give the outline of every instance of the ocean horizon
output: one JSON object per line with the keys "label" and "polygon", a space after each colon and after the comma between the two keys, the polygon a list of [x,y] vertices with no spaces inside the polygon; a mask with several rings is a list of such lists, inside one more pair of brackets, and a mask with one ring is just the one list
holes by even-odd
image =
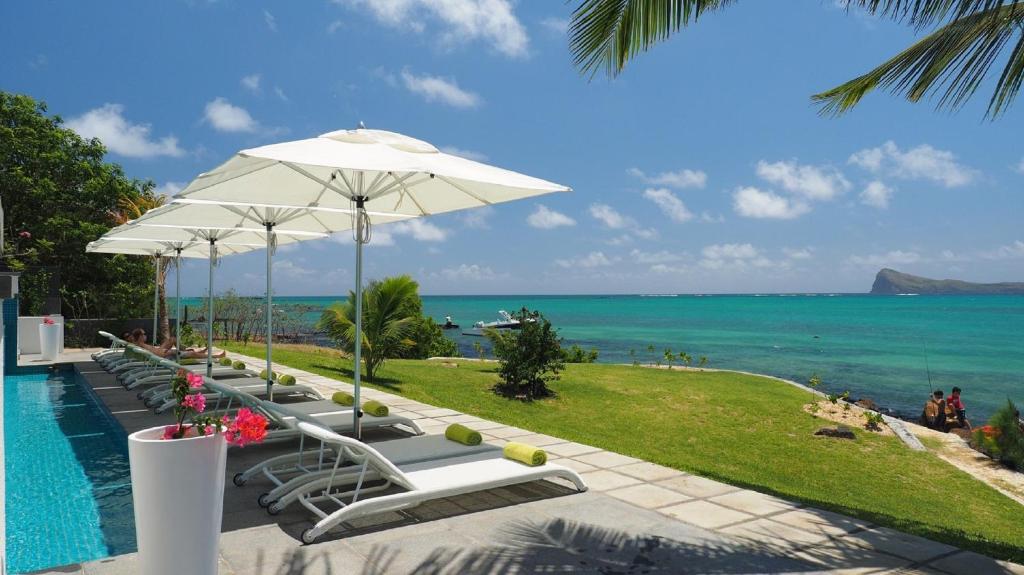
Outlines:
{"label": "ocean horizon", "polygon": [[[448,315],[464,329],[479,321],[494,321],[499,310],[515,311],[523,307],[543,312],[564,339],[564,344],[598,349],[600,363],[663,362],[664,349],[688,353],[695,360],[706,355],[709,367],[753,372],[804,382],[816,374],[823,380],[822,389],[833,394],[849,391],[853,398],[869,398],[907,418],[919,413],[931,389],[963,388],[969,418],[980,423],[1009,398],[1019,403],[1024,389],[1024,296],[1006,295],[882,295],[828,292],[822,293],[537,295],[422,295],[424,312],[442,324]],[[324,307],[346,296],[276,296],[276,306],[304,306],[303,323],[312,327]],[[460,334],[463,329],[447,331],[465,356],[475,356],[473,344],[484,339]],[[182,298],[193,316],[201,298]]]}

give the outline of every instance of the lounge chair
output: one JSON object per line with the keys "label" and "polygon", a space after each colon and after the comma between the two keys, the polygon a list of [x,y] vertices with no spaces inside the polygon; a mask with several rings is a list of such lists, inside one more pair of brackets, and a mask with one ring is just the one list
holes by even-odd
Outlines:
{"label": "lounge chair", "polygon": [[[365,516],[414,507],[426,501],[555,477],[571,481],[581,493],[587,489],[585,482],[574,470],[551,463],[533,467],[504,458],[501,452],[487,451],[462,457],[423,461],[406,464],[395,464],[370,445],[340,435],[315,424],[302,421],[296,424],[301,433],[330,445],[345,456],[338,458],[330,475],[304,484],[298,492],[289,494],[318,518],[315,524],[301,533],[301,540],[310,544],[334,526]],[[360,499],[368,491],[362,484],[371,479],[380,479],[407,491]],[[334,505],[336,509],[325,511],[318,505]],[[340,467],[343,460],[351,462],[351,467]],[[380,491],[379,485],[368,489]]]}

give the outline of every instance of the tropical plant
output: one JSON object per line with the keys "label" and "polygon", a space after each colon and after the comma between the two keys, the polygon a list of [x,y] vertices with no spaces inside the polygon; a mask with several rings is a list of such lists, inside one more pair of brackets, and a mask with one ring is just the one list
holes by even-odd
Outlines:
{"label": "tropical plant", "polygon": [[478,356],[478,359],[483,360],[485,356],[486,351],[483,345],[477,341],[473,341],[473,347]]}
{"label": "tropical plant", "polygon": [[651,355],[652,358],[649,365],[656,363],[660,366],[660,360],[659,362],[655,353],[655,347],[653,344],[649,344],[646,348],[647,352]]}
{"label": "tropical plant", "polygon": [[682,352],[678,352],[678,359],[684,366],[689,367],[692,362],[692,357],[688,353]]}
{"label": "tropical plant", "polygon": [[820,377],[815,373],[808,379],[807,384],[811,388],[812,400],[812,405],[816,407],[818,397],[816,392],[817,388],[821,385],[822,381]]}
{"label": "tropical plant", "polygon": [[539,312],[523,308],[520,312],[512,315],[521,322],[521,329],[504,331],[490,330],[485,333],[492,343],[494,354],[500,361],[499,373],[502,381],[494,387],[495,392],[505,397],[530,401],[551,396],[553,392],[548,388],[547,382],[559,379],[558,372],[564,368],[561,350],[561,341],[551,323]]}
{"label": "tropical plant", "polygon": [[1019,412],[1013,402],[1008,399],[1006,404],[994,413],[986,425],[974,431],[973,442],[980,450],[1014,468],[1020,470],[1024,470],[1024,430],[1019,418]]}
{"label": "tropical plant", "polygon": [[[239,409],[233,418],[226,415],[202,415],[206,407],[206,397],[201,391],[204,382],[203,375],[180,369],[171,381],[171,391],[176,400],[176,405],[174,409],[175,423],[164,428],[162,439],[169,440],[208,435],[224,432],[227,443],[241,447],[251,443],[260,443],[265,439],[268,421],[265,417],[246,408]],[[187,416],[191,416],[191,423],[184,423]]]}
{"label": "tropical plant", "polygon": [[[882,87],[915,103],[926,96],[940,94],[938,107],[958,109],[974,94],[998,61],[1006,60],[989,100],[986,116],[995,117],[1005,111],[1014,100],[1024,79],[1024,0],[837,0],[847,10],[863,10],[872,15],[911,25],[919,31],[935,27],[929,34],[867,73],[811,97],[825,114],[840,114],[852,108],[869,92]],[[602,67],[613,77],[621,73],[629,61],[663,41],[706,14],[736,3],[732,0],[582,0],[573,13],[569,29],[571,50],[575,65],[584,73],[592,76]]]}
{"label": "tropical plant", "polygon": [[864,411],[864,417],[866,421],[865,428],[869,430],[877,431],[881,431],[881,425],[884,421],[884,417],[880,413],[872,411]]}
{"label": "tropical plant", "polygon": [[561,358],[564,363],[594,363],[600,354],[596,348],[592,348],[588,351],[577,344],[573,344],[569,349],[562,348],[561,353]]}
{"label": "tropical plant", "polygon": [[[418,284],[407,275],[403,275],[370,282],[363,291],[362,349],[361,353],[365,366],[367,379],[372,381],[377,368],[388,358],[398,357],[416,344],[411,338],[418,318],[415,311],[419,303]],[[346,351],[353,352],[355,347],[355,293],[351,292],[347,301],[334,303],[322,312],[318,327]]]}
{"label": "tropical plant", "polygon": [[708,364],[708,360],[709,361],[707,356],[701,355],[698,362],[698,367],[704,367]]}
{"label": "tropical plant", "polygon": [[631,348],[629,351],[629,358],[630,356],[632,366],[635,367],[639,366],[639,362],[637,359],[636,354],[636,350]]}

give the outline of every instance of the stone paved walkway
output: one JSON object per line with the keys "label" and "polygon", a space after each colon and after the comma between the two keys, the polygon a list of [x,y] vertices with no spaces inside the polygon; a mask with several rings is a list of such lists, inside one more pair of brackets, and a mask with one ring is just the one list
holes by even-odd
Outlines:
{"label": "stone paved walkway", "polygon": [[[226,495],[222,574],[304,573],[513,573],[517,572],[624,573],[747,573],[770,572],[1024,574],[1024,568],[859,520],[739,488],[591,446],[493,422],[364,387],[362,397],[383,402],[394,412],[414,419],[428,433],[443,433],[446,426],[457,421],[480,431],[489,443],[500,445],[512,439],[545,448],[553,462],[578,470],[591,489],[584,495],[546,481],[428,503],[409,512],[386,514],[357,527],[355,532],[303,547],[296,536],[310,522],[300,510],[270,523],[247,491],[242,511],[229,515],[236,489],[229,486]],[[101,574],[133,572],[133,554],[52,572]],[[327,396],[338,390],[351,391],[351,385],[276,364],[274,370],[319,388]],[[253,358],[234,356],[251,364]]]}

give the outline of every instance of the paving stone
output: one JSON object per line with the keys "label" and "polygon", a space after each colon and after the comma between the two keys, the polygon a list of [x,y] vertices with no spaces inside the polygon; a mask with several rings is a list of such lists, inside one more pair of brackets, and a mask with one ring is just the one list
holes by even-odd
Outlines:
{"label": "paving stone", "polygon": [[955,575],[1024,575],[1024,566],[1004,561],[999,561],[970,551],[963,551],[929,563],[926,567],[937,569]]}
{"label": "paving stone", "polygon": [[599,448],[573,442],[557,443],[545,448],[547,452],[564,457],[572,457],[601,450]]}
{"label": "paving stone", "polygon": [[771,516],[771,520],[775,521],[814,533],[821,533],[833,536],[843,535],[861,529],[872,527],[869,522],[826,511],[814,509],[802,509]]}
{"label": "paving stone", "polygon": [[[478,418],[470,415],[456,413],[456,414],[438,417],[438,420],[449,424],[456,423],[465,423],[478,421]],[[426,411],[425,415],[431,416]]]}
{"label": "paving stone", "polygon": [[880,553],[855,545],[844,543],[840,540],[813,545],[793,553],[794,557],[819,565],[823,570],[831,574],[844,575],[851,575],[885,573],[908,567],[913,563],[906,559]]}
{"label": "paving stone", "polygon": [[597,470],[592,472],[582,473],[581,476],[590,489],[597,491],[605,491],[639,483],[641,482],[634,478],[606,470]]}
{"label": "paving stone", "polygon": [[777,545],[782,542],[794,547],[818,543],[827,539],[826,535],[819,533],[812,533],[765,519],[757,519],[722,529],[721,532],[727,534],[744,538],[759,542]]}
{"label": "paving stone", "polygon": [[456,415],[460,415],[460,413],[456,411],[450,409],[431,407],[425,407],[424,409],[416,410],[428,417],[443,417]]}
{"label": "paving stone", "polygon": [[918,562],[926,562],[939,556],[949,554],[958,549],[955,547],[913,535],[908,534],[887,528],[877,528],[854,533],[844,536],[842,541],[909,559]]}
{"label": "paving stone", "polygon": [[615,468],[616,472],[623,473],[648,482],[653,482],[683,475],[683,473],[677,470],[644,461],[636,463],[620,466]]}
{"label": "paving stone", "polygon": [[593,453],[587,454],[574,457],[572,458],[579,461],[602,468],[609,468],[638,462],[638,459],[607,451],[601,451]]}
{"label": "paving stone", "polygon": [[689,497],[675,491],[649,484],[644,483],[612,490],[606,493],[611,496],[646,509],[654,509],[686,501]]}
{"label": "paving stone", "polygon": [[531,431],[506,426],[504,427],[492,429],[487,431],[487,434],[495,437],[504,439],[531,434]]}
{"label": "paving stone", "polygon": [[656,482],[659,486],[666,487],[696,498],[702,498],[715,496],[738,490],[736,487],[697,476],[684,474],[683,475]]}
{"label": "paving stone", "polygon": [[738,491],[710,498],[710,501],[756,515],[763,515],[796,509],[796,505],[781,499],[749,490]]}
{"label": "paving stone", "polygon": [[490,421],[486,420],[479,420],[471,423],[470,427],[477,431],[481,431],[505,427],[505,424]]}
{"label": "paving stone", "polygon": [[570,458],[557,458],[553,461],[563,466],[573,470],[580,474],[599,469],[591,465],[574,460]]}
{"label": "paving stone", "polygon": [[564,443],[564,440],[559,438],[542,434],[533,433],[523,436],[517,436],[513,439],[517,442],[520,442],[537,447],[546,447],[555,444]]}
{"label": "paving stone", "polygon": [[658,511],[671,517],[709,529],[715,529],[738,522],[753,519],[752,515],[701,500],[696,500],[660,509]]}

